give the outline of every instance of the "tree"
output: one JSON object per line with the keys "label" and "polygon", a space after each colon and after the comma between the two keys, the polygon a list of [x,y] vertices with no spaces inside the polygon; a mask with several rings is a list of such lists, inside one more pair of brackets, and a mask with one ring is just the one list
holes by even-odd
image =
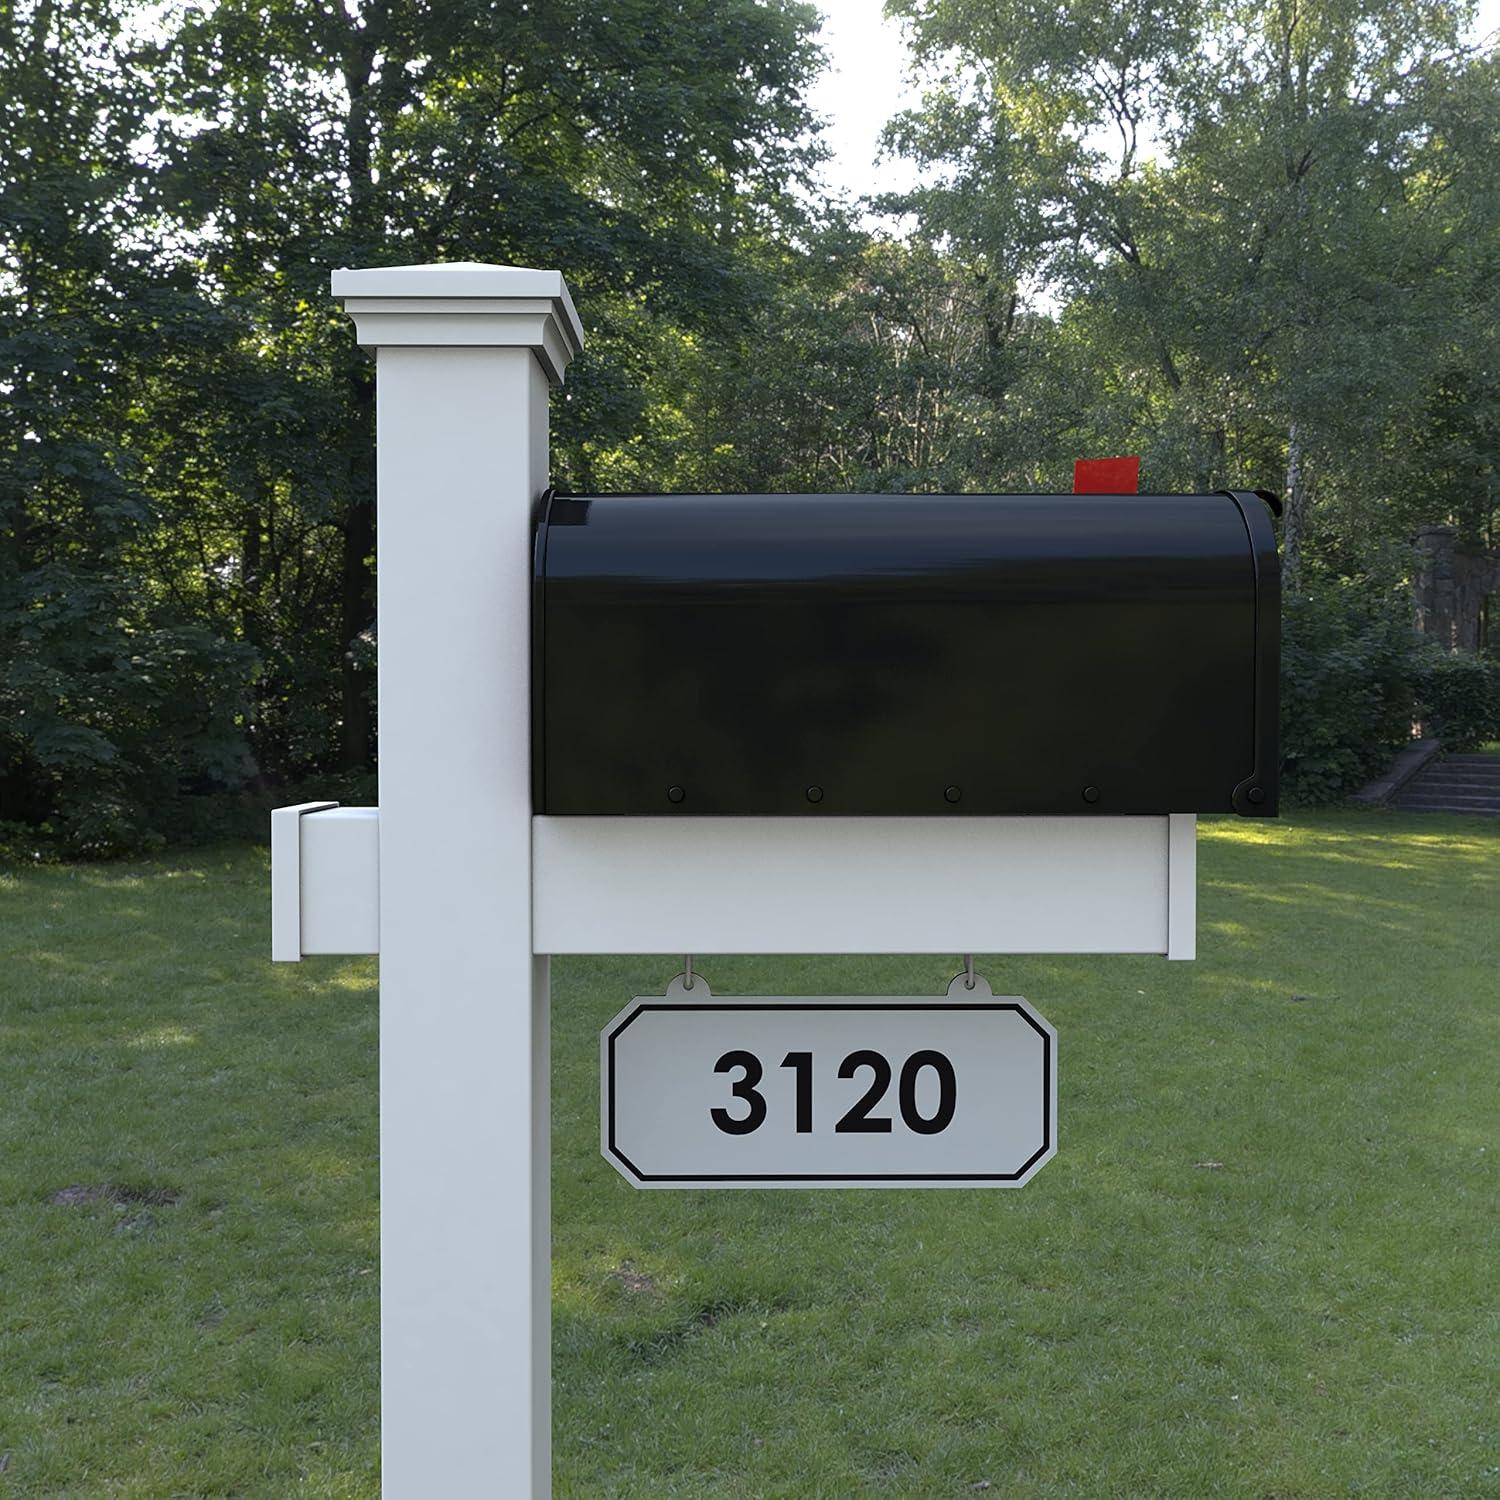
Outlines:
{"label": "tree", "polygon": [[195,425],[191,464],[173,487],[230,584],[219,603],[268,663],[253,732],[263,767],[282,774],[333,758],[311,726],[338,725],[337,757],[350,769],[368,765],[373,749],[373,390],[371,365],[327,295],[334,267],[466,259],[563,266],[590,317],[590,354],[575,367],[558,419],[560,477],[587,484],[596,445],[623,442],[639,428],[655,378],[637,341],[642,323],[696,333],[732,324],[755,291],[754,249],[793,218],[789,188],[813,158],[800,92],[816,65],[811,8],[791,1],[626,0],[605,10],[581,0],[536,5],[524,0],[365,0],[349,4],[222,0],[182,9],[157,61],[170,113],[161,130],[161,208],[187,230],[178,254],[211,291],[234,328],[210,372],[215,384]]}
{"label": "tree", "polygon": [[149,491],[151,422],[138,400],[146,371],[161,390],[188,377],[196,354],[211,341],[215,315],[184,279],[160,268],[137,232],[142,173],[133,149],[149,109],[149,91],[109,0],[67,5],[38,0],[0,10],[0,359],[0,712],[0,822],[61,825],[66,848],[112,854],[158,832],[147,803],[167,803],[183,779],[222,780],[240,775],[244,753],[237,720],[248,653],[206,627],[142,570],[156,522]]}
{"label": "tree", "polygon": [[896,124],[893,142],[949,174],[946,183],[911,200],[928,233],[942,236],[966,258],[1001,265],[1018,291],[1031,279],[1067,304],[1065,318],[1095,350],[1100,375],[1113,371],[1140,423],[1136,438],[1156,483],[1209,488],[1232,481],[1286,491],[1285,570],[1296,580],[1318,493],[1367,509],[1379,504],[1379,478],[1365,459],[1438,378],[1432,356],[1466,329],[1474,274],[1458,247],[1494,234],[1493,153],[1488,143],[1497,97],[1479,81],[1490,65],[1461,45],[1462,8],[1336,0],[1148,8],[1094,0],[1047,8],[1024,0],[894,0],[935,83],[922,109]]}

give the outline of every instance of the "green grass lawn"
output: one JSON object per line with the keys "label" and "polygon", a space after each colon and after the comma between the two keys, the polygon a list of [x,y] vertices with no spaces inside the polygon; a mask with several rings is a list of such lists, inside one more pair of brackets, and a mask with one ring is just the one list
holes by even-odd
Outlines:
{"label": "green grass lawn", "polygon": [[[559,1496],[1136,1496],[1500,1496],[1497,1160],[1500,1150],[1500,827],[1458,817],[1343,814],[1202,827],[1200,959],[997,959],[981,965],[998,990],[1028,995],[1060,1031],[1060,1154],[1022,1191],[635,1193],[597,1154],[597,1030],[632,994],[661,989],[675,959],[570,960],[555,965],[555,1452]],[[268,964],[266,853],[239,849],[113,866],[22,869],[0,879],[0,1496],[377,1495],[376,993],[373,959]],[[954,959],[701,959],[716,992],[941,993]]]}

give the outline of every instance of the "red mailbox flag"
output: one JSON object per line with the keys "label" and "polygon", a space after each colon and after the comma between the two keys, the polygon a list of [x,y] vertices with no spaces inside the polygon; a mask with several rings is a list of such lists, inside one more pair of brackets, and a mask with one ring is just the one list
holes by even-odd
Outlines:
{"label": "red mailbox flag", "polygon": [[1140,460],[1138,456],[1075,460],[1074,494],[1097,493],[1137,493],[1138,489]]}

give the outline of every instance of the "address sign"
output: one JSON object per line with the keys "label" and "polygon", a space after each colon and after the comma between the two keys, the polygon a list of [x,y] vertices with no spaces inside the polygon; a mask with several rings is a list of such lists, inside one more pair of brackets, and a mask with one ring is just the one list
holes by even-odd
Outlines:
{"label": "address sign", "polygon": [[1052,1027],[1021,997],[995,997],[981,978],[969,990],[960,976],[945,997],[714,997],[700,975],[689,992],[677,979],[663,998],[639,997],[618,1014],[601,1033],[601,1147],[608,1161],[639,1187],[772,1187],[1017,1186],[1027,1181],[1056,1150],[1056,1036]]}

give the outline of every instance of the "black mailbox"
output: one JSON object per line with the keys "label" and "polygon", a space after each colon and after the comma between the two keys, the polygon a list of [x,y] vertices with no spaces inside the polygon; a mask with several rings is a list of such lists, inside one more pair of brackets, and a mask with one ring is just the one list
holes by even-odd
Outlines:
{"label": "black mailbox", "polygon": [[1278,557],[1266,496],[1232,493],[1193,495],[548,495],[539,516],[535,551],[533,672],[534,804],[550,814],[930,815],[1239,813],[1266,817],[1277,812]]}

